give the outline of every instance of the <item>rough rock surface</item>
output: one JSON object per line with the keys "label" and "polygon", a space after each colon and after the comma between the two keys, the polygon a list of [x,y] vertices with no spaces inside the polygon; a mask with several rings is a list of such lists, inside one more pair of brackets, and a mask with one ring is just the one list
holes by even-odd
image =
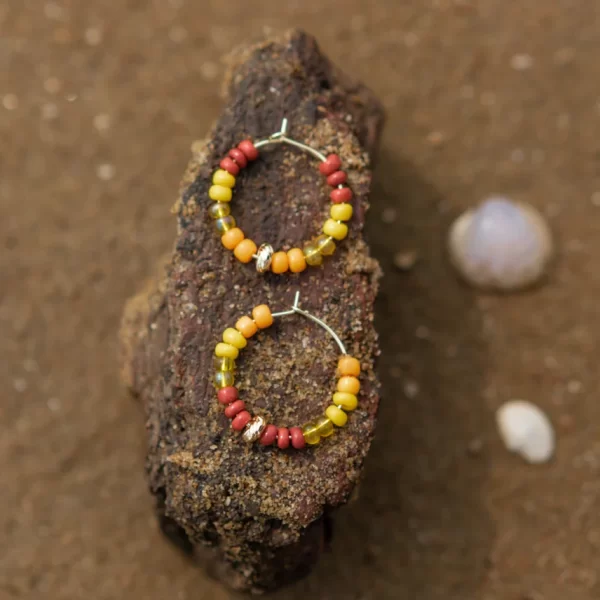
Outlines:
{"label": "rough rock surface", "polygon": [[[372,312],[380,271],[362,236],[371,178],[370,164],[383,122],[381,105],[368,90],[345,77],[321,54],[313,38],[294,30],[285,35],[235,53],[225,85],[227,104],[207,140],[196,142],[175,208],[179,225],[174,253],[167,261],[167,273],[127,304],[121,333],[124,377],[131,390],[141,398],[146,409],[148,437],[147,473],[164,531],[196,555],[218,577],[235,589],[258,592],[274,588],[305,574],[316,561],[327,537],[329,510],[346,502],[358,481],[375,428],[379,384],[373,369],[378,347]],[[350,354],[360,358],[363,370],[359,408],[351,414],[347,426],[314,448],[284,451],[246,444],[230,428],[212,386],[213,350],[223,330],[260,303],[268,303],[275,312],[290,306],[296,291],[301,293],[301,306],[324,319],[342,338]],[[348,236],[321,268],[310,268],[299,275],[259,275],[252,264],[244,266],[223,248],[207,213],[210,175],[227,150],[245,137],[262,138],[277,130],[284,116],[289,119],[291,136],[323,151],[340,154],[355,196],[355,213]],[[322,329],[298,315],[278,319],[273,327],[257,335],[239,357],[236,383],[251,412],[263,414],[278,425],[300,425],[322,413],[334,388],[338,348]],[[269,241],[276,249],[293,247],[317,235],[329,209],[328,192],[315,159],[293,148],[279,146],[261,150],[261,157],[238,176],[231,209],[240,227],[258,244]]]}

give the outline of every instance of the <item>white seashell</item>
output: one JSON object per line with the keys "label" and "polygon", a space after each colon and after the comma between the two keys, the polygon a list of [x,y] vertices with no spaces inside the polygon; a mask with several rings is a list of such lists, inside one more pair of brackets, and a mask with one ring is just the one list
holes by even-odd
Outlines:
{"label": "white seashell", "polygon": [[542,463],[547,461],[552,457],[555,447],[555,436],[551,422],[543,411],[532,403],[522,400],[512,400],[501,406],[496,413],[496,422],[502,439],[509,451],[517,453],[530,463]]}
{"label": "white seashell", "polygon": [[477,287],[507,291],[519,289],[532,284],[542,276],[552,255],[553,249],[552,237],[548,225],[540,213],[529,205],[514,202],[502,197],[491,197],[476,208],[467,211],[454,222],[450,229],[448,243],[451,261],[467,282]]}
{"label": "white seashell", "polygon": [[267,271],[270,267],[272,259],[274,252],[273,247],[269,244],[262,244],[258,249],[256,255],[256,268],[259,273],[263,273]]}
{"label": "white seashell", "polygon": [[260,416],[256,416],[250,420],[243,430],[242,437],[245,442],[251,443],[259,439],[267,425],[266,420]]}

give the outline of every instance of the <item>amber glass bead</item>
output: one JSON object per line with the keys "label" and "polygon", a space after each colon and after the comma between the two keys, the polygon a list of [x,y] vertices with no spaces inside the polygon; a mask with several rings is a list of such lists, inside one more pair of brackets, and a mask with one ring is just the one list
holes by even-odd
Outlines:
{"label": "amber glass bead", "polygon": [[213,204],[209,207],[209,215],[214,219],[218,219],[229,216],[231,212],[230,204],[228,203],[217,202]]}
{"label": "amber glass bead", "polygon": [[337,391],[347,393],[354,394],[358,394],[360,387],[360,382],[356,377],[352,376],[343,376],[338,380],[337,387]]}
{"label": "amber glass bead", "polygon": [[227,357],[223,357],[215,356],[213,361],[214,367],[216,371],[235,371],[235,362],[233,358]]}
{"label": "amber glass bead", "polygon": [[355,358],[348,355],[340,357],[338,364],[338,371],[341,376],[352,376],[357,377],[360,373],[360,365],[359,361]]}
{"label": "amber glass bead", "polygon": [[324,234],[319,235],[315,241],[319,249],[320,253],[324,256],[330,256],[335,252],[336,246],[331,237]]}
{"label": "amber glass bead", "polygon": [[325,223],[323,227],[323,232],[327,235],[337,240],[342,240],[347,236],[348,232],[348,226],[343,223],[339,223],[332,219],[328,219]]}
{"label": "amber glass bead", "polygon": [[231,201],[232,197],[232,192],[231,188],[220,185],[212,185],[209,189],[209,197],[213,200],[217,202],[227,202]]}
{"label": "amber glass bead", "polygon": [[353,208],[351,204],[345,203],[335,204],[331,206],[330,213],[331,218],[336,221],[347,221],[351,219],[353,214]]}
{"label": "amber glass bead", "polygon": [[235,219],[231,214],[222,218],[215,220],[215,228],[219,234],[223,235],[230,230],[236,227],[236,223]]}
{"label": "amber glass bead", "polygon": [[290,272],[295,273],[303,272],[306,268],[306,260],[304,254],[300,248],[293,248],[287,252],[288,256]]}
{"label": "amber glass bead", "polygon": [[254,255],[257,251],[257,247],[255,243],[250,239],[246,238],[237,245],[234,250],[234,254],[239,261],[243,263],[249,263],[252,259]]}
{"label": "amber glass bead", "polygon": [[247,316],[243,316],[237,321],[235,326],[238,331],[246,338],[250,338],[257,332],[258,328],[256,324],[251,318]]}
{"label": "amber glass bead", "polygon": [[287,272],[289,268],[289,259],[287,253],[282,251],[280,251],[273,254],[271,265],[271,270],[273,273],[280,274]]}
{"label": "amber glass bead", "polygon": [[304,439],[308,445],[315,445],[319,443],[321,437],[317,430],[317,425],[313,422],[309,422],[302,427],[302,431]]}
{"label": "amber glass bead", "polygon": [[252,314],[255,324],[261,329],[267,328],[271,326],[273,322],[273,317],[271,311],[267,305],[258,305],[253,309]]}
{"label": "amber glass bead", "polygon": [[336,406],[331,404],[325,411],[326,416],[338,427],[343,427],[346,423],[348,418],[345,412]]}
{"label": "amber glass bead", "polygon": [[351,411],[356,409],[358,403],[357,396],[353,394],[344,392],[337,392],[333,394],[333,401],[335,405],[344,409],[344,410]]}
{"label": "amber glass bead", "polygon": [[239,354],[239,350],[235,347],[231,345],[226,343],[221,342],[216,345],[215,350],[215,355],[218,357],[225,357],[234,359],[234,360],[238,358]]}
{"label": "amber glass bead", "polygon": [[334,430],[333,424],[331,420],[325,416],[321,416],[315,423],[317,431],[321,437],[328,437],[333,434]]}
{"label": "amber glass bead", "polygon": [[244,234],[241,229],[236,227],[226,232],[221,238],[222,243],[224,247],[230,250],[234,250],[244,239]]}
{"label": "amber glass bead", "polygon": [[213,175],[212,183],[215,185],[219,185],[230,188],[234,188],[236,180],[234,176],[225,170],[219,168]]}
{"label": "amber glass bead", "polygon": [[232,371],[217,371],[214,375],[214,382],[217,388],[223,388],[233,386],[234,382],[234,375]]}
{"label": "amber glass bead", "polygon": [[321,265],[323,261],[323,257],[319,251],[317,244],[313,242],[308,242],[304,247],[303,251],[305,259],[307,264],[313,266],[317,266]]}
{"label": "amber glass bead", "polygon": [[227,328],[223,334],[223,341],[239,349],[245,348],[247,344],[246,338],[237,330],[233,328]]}

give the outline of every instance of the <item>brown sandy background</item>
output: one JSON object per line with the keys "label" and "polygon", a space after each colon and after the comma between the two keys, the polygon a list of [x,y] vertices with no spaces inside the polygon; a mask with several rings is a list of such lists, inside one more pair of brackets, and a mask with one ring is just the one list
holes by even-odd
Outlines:
{"label": "brown sandy background", "polygon": [[[139,408],[125,393],[118,380],[117,331],[122,306],[173,242],[175,223],[169,212],[194,139],[203,136],[220,109],[221,55],[239,43],[294,25],[312,32],[332,58],[369,84],[383,100],[390,115],[378,164],[369,229],[373,250],[386,271],[378,306],[382,345],[381,374],[385,385],[380,424],[358,500],[339,514],[333,548],[309,578],[273,596],[282,599],[586,600],[600,597],[600,453],[597,355],[600,240],[600,10],[596,2],[564,0],[549,2],[348,0],[343,2],[142,0],[96,1],[5,0],[0,2],[0,371],[3,392],[0,408],[0,599],[232,599],[158,534],[143,476],[144,430]],[[480,296],[457,282],[447,263],[443,237],[453,216],[494,191],[533,203],[547,215],[559,241],[559,257],[546,283],[535,291],[510,297]],[[492,415],[499,404],[515,396],[538,402],[555,422],[560,444],[552,464],[533,468],[505,451],[496,434]],[[394,253],[416,249],[420,262],[407,274],[393,269]]]}

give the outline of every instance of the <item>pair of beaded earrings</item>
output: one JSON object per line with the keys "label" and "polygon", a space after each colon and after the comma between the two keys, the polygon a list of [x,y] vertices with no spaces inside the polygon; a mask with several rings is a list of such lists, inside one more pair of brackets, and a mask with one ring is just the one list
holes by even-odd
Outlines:
{"label": "pair of beaded earrings", "polygon": [[[297,293],[291,310],[273,313],[267,305],[256,306],[252,312],[252,317],[244,316],[223,332],[222,341],[216,344],[214,362],[215,370],[214,379],[219,403],[225,406],[224,414],[231,419],[231,428],[241,433],[244,441],[251,443],[258,441],[262,446],[276,446],[281,449],[293,448],[298,449],[317,444],[334,433],[334,426],[343,428],[348,418],[347,414],[358,406],[360,364],[357,359],[348,355],[340,338],[325,322],[299,307],[299,293]],[[322,265],[323,256],[330,256],[335,250],[335,241],[344,240],[348,232],[347,222],[353,215],[352,192],[346,184],[347,174],[340,170],[342,160],[335,154],[325,155],[311,147],[287,136],[288,119],[284,119],[280,131],[255,143],[246,139],[229,151],[214,173],[208,195],[215,202],[208,208],[224,246],[233,251],[237,259],[245,264],[255,260],[258,273],[270,271],[277,274],[302,272],[308,266]],[[261,415],[254,416],[248,411],[235,386],[235,361],[250,339],[260,330],[270,327],[276,317],[299,314],[315,322],[332,336],[341,352],[337,370],[338,380],[331,402],[322,416],[302,426],[278,426],[271,424]],[[330,194],[331,202],[330,217],[323,226],[323,233],[300,248],[276,252],[270,244],[264,243],[259,247],[238,228],[230,209],[236,177],[248,164],[259,157],[259,148],[269,145],[284,143],[300,149],[322,161],[319,169],[333,189]]]}

